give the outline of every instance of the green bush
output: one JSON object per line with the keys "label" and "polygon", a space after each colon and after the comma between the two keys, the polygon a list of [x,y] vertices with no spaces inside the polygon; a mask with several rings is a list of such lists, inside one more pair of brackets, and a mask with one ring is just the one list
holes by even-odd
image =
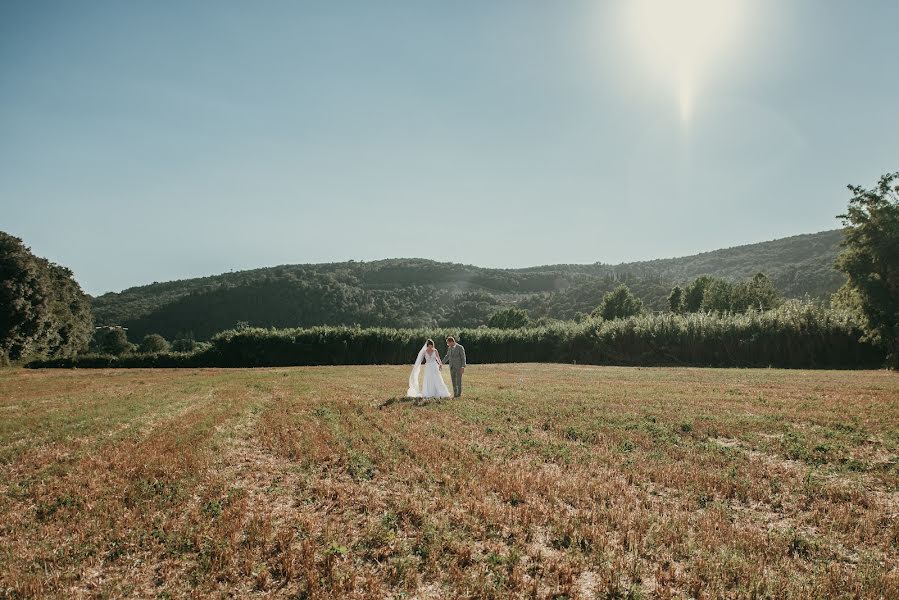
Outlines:
{"label": "green bush", "polygon": [[[180,338],[173,341],[171,345],[171,350],[175,352],[193,352],[199,349],[198,346],[199,346],[198,342],[192,338]],[[241,331],[245,329],[242,328]]]}
{"label": "green bush", "polygon": [[116,356],[132,351],[134,347],[127,339],[127,334],[122,327],[100,327],[95,330],[90,348],[92,352]]}
{"label": "green bush", "polygon": [[170,346],[167,340],[162,336],[158,334],[149,334],[144,337],[139,347],[139,352],[144,353],[157,353],[169,351]]}

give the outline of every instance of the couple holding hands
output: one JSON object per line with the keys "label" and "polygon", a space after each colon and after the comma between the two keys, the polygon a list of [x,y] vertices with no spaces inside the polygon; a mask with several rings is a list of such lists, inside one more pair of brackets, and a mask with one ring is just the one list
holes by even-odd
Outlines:
{"label": "couple holding hands", "polygon": [[[410,376],[407,397],[424,398],[447,398],[451,396],[440,372],[444,364],[449,364],[454,398],[462,395],[462,378],[466,364],[466,356],[464,347],[456,342],[454,337],[450,336],[446,339],[447,349],[445,356],[441,359],[440,354],[436,349],[433,340],[428,339],[418,354]],[[419,385],[419,375],[421,371],[422,364],[425,364],[423,382]]]}

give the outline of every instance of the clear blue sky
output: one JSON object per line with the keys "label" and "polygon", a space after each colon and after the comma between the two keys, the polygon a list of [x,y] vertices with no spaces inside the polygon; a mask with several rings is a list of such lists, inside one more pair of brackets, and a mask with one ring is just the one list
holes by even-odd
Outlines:
{"label": "clear blue sky", "polygon": [[94,294],[139,284],[286,263],[419,257],[489,266],[525,266],[562,262],[614,262],[678,255],[833,228],[847,201],[846,183],[872,184],[882,172],[899,169],[899,52],[896,45],[899,1],[736,0],[724,15],[705,0],[687,0],[686,14],[668,15],[660,3],[590,2],[501,1],[479,2],[204,2],[31,2],[7,0],[0,3],[0,229],[23,238],[35,253],[70,267],[86,291]]}

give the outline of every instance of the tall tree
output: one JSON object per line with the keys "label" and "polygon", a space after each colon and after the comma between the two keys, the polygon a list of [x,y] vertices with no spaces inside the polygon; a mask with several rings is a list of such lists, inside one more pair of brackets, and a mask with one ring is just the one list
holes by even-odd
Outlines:
{"label": "tall tree", "polygon": [[848,275],[848,285],[856,291],[860,300],[861,308],[869,323],[872,338],[879,340],[886,349],[889,365],[899,369],[899,184],[899,171],[883,175],[874,189],[866,189],[860,186],[847,186],[852,195],[849,201],[847,212],[839,216],[846,227],[843,249],[835,265]]}
{"label": "tall tree", "polygon": [[52,284],[51,310],[53,315],[53,332],[45,353],[51,356],[70,356],[87,349],[93,333],[93,318],[89,299],[75,279],[70,269],[39,259],[46,264]]}
{"label": "tall tree", "polygon": [[641,300],[632,294],[629,288],[625,285],[621,284],[612,291],[606,293],[601,304],[593,311],[593,316],[599,316],[606,320],[610,320],[629,317],[639,314],[643,308],[643,304]]}
{"label": "tall tree", "polygon": [[52,321],[51,300],[51,288],[48,275],[20,239],[0,231],[0,355],[13,360],[18,360],[46,342],[50,338]]}
{"label": "tall tree", "polygon": [[753,278],[746,282],[741,282],[733,286],[730,309],[734,312],[745,312],[749,310],[770,310],[780,304],[780,296],[768,277],[762,273],[757,273]]}
{"label": "tall tree", "polygon": [[705,293],[706,287],[712,282],[712,278],[707,276],[700,276],[690,283],[686,288],[684,292],[683,307],[685,312],[697,312],[702,308],[702,304]]}
{"label": "tall tree", "polygon": [[669,309],[674,313],[679,313],[683,312],[684,292],[680,286],[675,286],[672,290],[668,297]]}
{"label": "tall tree", "polygon": [[19,238],[0,231],[0,355],[16,361],[30,355],[69,356],[85,348],[91,335],[92,319],[89,302],[69,270],[32,254]]}
{"label": "tall tree", "polygon": [[705,311],[727,312],[731,310],[731,305],[734,286],[730,282],[720,279],[713,279],[706,287],[704,293],[701,308]]}

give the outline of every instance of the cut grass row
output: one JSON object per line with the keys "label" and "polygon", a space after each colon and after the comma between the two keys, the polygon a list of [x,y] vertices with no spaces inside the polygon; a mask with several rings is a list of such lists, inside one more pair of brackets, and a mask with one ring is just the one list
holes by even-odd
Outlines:
{"label": "cut grass row", "polygon": [[0,597],[169,597],[225,594],[318,598],[345,597],[675,597],[686,596],[871,597],[899,595],[899,378],[887,372],[595,368],[554,365],[482,365],[469,370],[462,400],[416,403],[396,399],[407,374],[402,367],[335,367],[252,370],[0,371],[0,481]]}

